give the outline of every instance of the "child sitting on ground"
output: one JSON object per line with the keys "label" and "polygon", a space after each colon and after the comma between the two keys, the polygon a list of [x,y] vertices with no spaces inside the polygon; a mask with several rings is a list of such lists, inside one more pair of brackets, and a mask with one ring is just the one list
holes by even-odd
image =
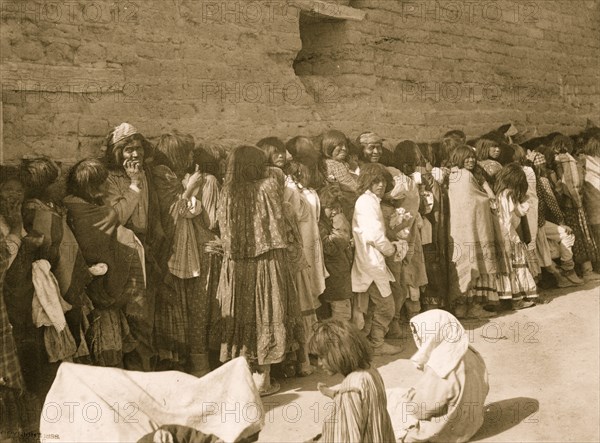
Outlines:
{"label": "child sitting on ground", "polygon": [[326,442],[391,442],[395,441],[391,420],[387,410],[387,398],[382,377],[372,365],[372,350],[370,344],[354,325],[338,320],[328,320],[317,325],[309,344],[310,352],[318,356],[320,366],[331,375],[339,373],[345,377],[342,383],[334,388],[330,388],[319,382],[318,389],[325,395],[333,399],[335,405],[331,416],[323,422],[322,433],[311,441]]}

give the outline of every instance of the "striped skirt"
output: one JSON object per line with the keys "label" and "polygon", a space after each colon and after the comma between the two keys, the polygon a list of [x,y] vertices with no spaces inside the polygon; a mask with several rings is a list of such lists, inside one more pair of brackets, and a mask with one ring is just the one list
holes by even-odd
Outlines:
{"label": "striped skirt", "polygon": [[511,242],[511,260],[509,274],[497,274],[497,280],[496,280],[498,295],[501,300],[511,300],[532,299],[538,297],[536,284],[529,269],[527,260],[528,254],[526,245],[521,242]]}

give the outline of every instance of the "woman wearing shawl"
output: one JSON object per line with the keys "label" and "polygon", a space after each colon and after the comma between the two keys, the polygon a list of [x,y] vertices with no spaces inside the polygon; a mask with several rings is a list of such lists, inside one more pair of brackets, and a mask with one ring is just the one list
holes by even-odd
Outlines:
{"label": "woman wearing shawl", "polygon": [[[564,224],[564,217],[557,200],[548,176],[545,156],[539,152],[530,151],[528,157],[536,177],[536,188],[538,199],[538,212],[537,216],[538,226],[535,251],[537,256],[537,260],[541,267],[545,268],[555,277],[559,288],[583,284],[583,280],[578,277],[574,270],[572,246],[574,242],[574,236],[570,228]],[[560,270],[554,262],[553,258],[560,258]],[[552,243],[555,248],[550,248]]]}
{"label": "woman wearing shawl", "polygon": [[471,148],[466,146],[458,146],[452,151],[450,159],[452,166],[449,178],[450,234],[451,277],[451,290],[450,295],[455,304],[455,313],[459,318],[463,316],[479,318],[492,316],[492,314],[483,310],[480,304],[491,303],[498,303],[498,296],[496,290],[496,274],[500,270],[497,254],[497,239],[501,241],[494,223],[490,196],[478,182],[473,173],[476,163],[475,154]]}
{"label": "woman wearing shawl", "polygon": [[575,236],[575,242],[573,246],[574,261],[581,266],[582,276],[585,281],[595,281],[600,279],[600,275],[594,273],[591,265],[599,260],[598,250],[592,234],[589,228],[583,205],[582,194],[583,182],[582,177],[584,172],[579,170],[579,166],[572,155],[573,149],[573,143],[570,137],[558,135],[552,140],[552,149],[554,156],[554,163],[557,179],[562,185],[562,207],[566,224],[572,229]]}
{"label": "woman wearing shawl", "polygon": [[167,273],[167,253],[165,249],[164,233],[160,217],[149,215],[160,214],[158,198],[152,177],[145,169],[145,158],[151,155],[152,145],[129,123],[122,123],[108,134],[106,144],[105,163],[110,173],[106,182],[104,203],[115,210],[122,225],[131,230],[142,243],[145,251],[145,264],[147,279],[147,286],[143,312],[140,317],[128,319],[132,334],[138,343],[137,349],[125,356],[125,369],[149,371],[153,369],[155,364],[155,355],[153,336],[156,292],[173,290],[165,286],[164,279]]}
{"label": "woman wearing shawl", "polygon": [[287,227],[283,210],[284,174],[273,167],[267,174],[267,160],[263,151],[251,146],[239,146],[230,153],[226,179],[218,204],[217,217],[222,237],[224,254],[217,295],[221,316],[216,326],[211,329],[211,343],[220,343],[220,358],[223,363],[237,356],[244,356],[257,370],[256,383],[263,396],[273,393],[279,388],[276,383],[271,384],[270,375],[271,364],[283,362],[288,352],[296,352],[304,338],[293,273],[288,261]]}
{"label": "woman wearing shawl", "polygon": [[[25,379],[27,389],[37,394],[45,395],[54,377],[58,364],[49,362],[48,350],[54,355],[61,355],[60,360],[72,358],[80,362],[89,362],[89,351],[85,338],[88,327],[87,315],[92,307],[85,290],[92,277],[74,236],[67,223],[64,209],[57,204],[59,191],[58,182],[60,170],[57,164],[46,157],[24,161],[21,167],[22,178],[26,188],[26,198],[23,204],[23,225],[33,242],[23,242],[13,264],[7,272],[5,283],[5,299]],[[57,340],[45,341],[46,328],[38,328],[32,321],[35,312],[32,305],[35,297],[34,276],[40,276],[34,269],[34,262],[44,260],[49,264],[50,272],[45,274],[52,280],[54,293],[63,298],[71,307],[64,315],[68,328],[62,330]]]}
{"label": "woman wearing shawl", "polygon": [[209,370],[208,359],[208,334],[212,308],[219,276],[221,256],[209,253],[205,248],[208,243],[216,240],[216,216],[219,188],[216,177],[199,171],[200,166],[196,165],[194,173],[188,173],[193,167],[193,136],[176,133],[162,135],[158,143],[152,172],[160,204],[162,223],[170,249],[168,260],[169,278],[173,293],[158,293],[156,325],[157,347],[162,364],[187,365],[189,372],[197,376],[202,376]]}
{"label": "woman wearing shawl", "polygon": [[130,335],[128,323],[125,314],[131,317],[139,316],[143,310],[143,301],[145,296],[144,253],[143,247],[133,232],[120,224],[116,212],[103,204],[102,189],[108,176],[108,171],[98,159],[82,160],[72,168],[67,179],[67,187],[69,194],[63,201],[68,213],[68,222],[81,248],[82,253],[89,266],[98,263],[105,263],[108,271],[102,276],[96,278],[87,286],[87,291],[94,305],[92,316],[90,339],[91,349],[94,364],[101,366],[123,367],[123,355],[133,350],[136,344]]}
{"label": "woman wearing shawl", "polygon": [[489,390],[487,371],[484,361],[478,352],[469,345],[468,335],[456,318],[446,311],[434,309],[414,317],[410,323],[418,350],[411,359],[423,374],[420,380],[407,391],[400,389],[387,389],[388,409],[396,437],[401,442],[431,442],[458,443],[468,441],[478,430],[484,422],[484,403]]}

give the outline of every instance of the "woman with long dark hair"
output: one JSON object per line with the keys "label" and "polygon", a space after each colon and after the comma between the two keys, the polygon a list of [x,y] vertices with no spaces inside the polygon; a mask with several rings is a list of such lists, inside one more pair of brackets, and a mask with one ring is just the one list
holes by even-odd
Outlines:
{"label": "woman with long dark hair", "polygon": [[224,254],[217,295],[221,316],[211,333],[211,343],[220,343],[220,361],[225,362],[237,356],[245,356],[256,371],[255,380],[262,395],[272,394],[279,389],[279,385],[270,379],[270,365],[284,361],[288,352],[296,352],[303,337],[303,331],[294,283],[293,271],[289,266],[287,255],[287,229],[283,211],[284,174],[275,169],[267,170],[267,158],[261,150],[252,146],[239,146],[229,154],[227,173],[219,201],[217,214],[222,240]]}

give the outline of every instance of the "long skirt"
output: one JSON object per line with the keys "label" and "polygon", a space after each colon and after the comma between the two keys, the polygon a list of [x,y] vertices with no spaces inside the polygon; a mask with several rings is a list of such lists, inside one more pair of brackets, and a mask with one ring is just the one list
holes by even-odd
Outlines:
{"label": "long skirt", "polygon": [[571,228],[575,237],[575,242],[573,246],[573,260],[577,263],[581,264],[590,261],[593,263],[598,261],[599,259],[598,249],[588,225],[583,209],[571,208],[563,208],[563,212],[566,224]]}
{"label": "long skirt", "polygon": [[137,344],[131,335],[128,323],[124,314],[120,308],[105,308],[103,309],[95,309],[91,314],[91,320],[90,327],[88,331],[88,344],[91,352],[93,364],[98,366],[123,368],[123,355],[134,350]]}
{"label": "long skirt", "polygon": [[304,331],[294,281],[293,271],[289,267],[286,250],[276,248],[257,257],[242,259],[234,259],[226,253],[223,259],[217,295],[221,316],[219,323],[211,331],[211,349],[219,342],[220,360],[224,362],[239,356],[245,356],[250,363],[262,365],[280,363],[285,359],[288,352],[297,352],[304,339]]}
{"label": "long skirt", "polygon": [[523,299],[533,299],[538,296],[536,285],[527,263],[527,248],[525,244],[521,242],[511,242],[511,260],[509,272],[497,275],[497,287],[498,295],[501,300],[512,300],[517,301]]}

